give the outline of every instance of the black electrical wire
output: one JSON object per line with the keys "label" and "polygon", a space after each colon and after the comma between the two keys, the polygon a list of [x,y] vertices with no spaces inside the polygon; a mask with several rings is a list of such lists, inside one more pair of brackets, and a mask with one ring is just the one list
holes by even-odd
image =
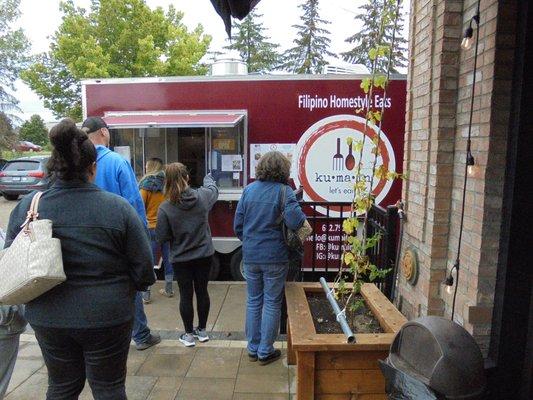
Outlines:
{"label": "black electrical wire", "polygon": [[458,287],[460,267],[460,259],[463,230],[465,209],[469,162],[472,158],[471,151],[471,135],[473,115],[474,99],[477,74],[477,61],[478,55],[479,35],[480,13],[480,0],[477,1],[477,10],[472,20],[476,22],[476,35],[474,61],[473,74],[473,78],[471,94],[470,112],[468,129],[466,155],[465,163],[464,180],[462,194],[462,204],[460,224],[458,243],[457,254],[456,260],[454,266],[450,272],[452,275],[454,267],[456,270],[455,286],[452,304],[451,320],[453,321],[455,312],[455,306]]}

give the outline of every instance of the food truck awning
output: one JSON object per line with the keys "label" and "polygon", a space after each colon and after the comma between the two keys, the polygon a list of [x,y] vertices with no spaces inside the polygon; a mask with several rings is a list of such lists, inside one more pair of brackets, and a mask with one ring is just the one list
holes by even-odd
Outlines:
{"label": "food truck awning", "polygon": [[161,127],[233,127],[245,116],[245,112],[203,112],[189,111],[185,112],[178,111],[174,112],[106,112],[103,118],[110,128],[138,128]]}

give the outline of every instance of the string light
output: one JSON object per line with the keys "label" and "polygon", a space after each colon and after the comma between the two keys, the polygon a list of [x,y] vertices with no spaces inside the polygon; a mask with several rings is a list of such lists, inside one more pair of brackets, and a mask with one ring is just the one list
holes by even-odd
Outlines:
{"label": "string light", "polygon": [[[456,299],[458,287],[460,268],[460,262],[462,238],[463,234],[466,199],[466,192],[468,177],[474,173],[475,160],[471,152],[471,137],[473,117],[475,88],[476,84],[477,66],[479,39],[480,9],[480,0],[478,0],[476,13],[471,19],[468,27],[465,31],[461,45],[462,49],[469,50],[472,46],[474,30],[471,23],[475,22],[476,26],[476,32],[474,58],[473,74],[471,94],[469,119],[467,140],[464,179],[462,191],[462,200],[457,254],[455,262],[444,282],[447,291],[450,295],[453,287],[453,295],[451,316],[451,320],[454,321]],[[457,273],[454,281],[453,273],[454,269]]]}

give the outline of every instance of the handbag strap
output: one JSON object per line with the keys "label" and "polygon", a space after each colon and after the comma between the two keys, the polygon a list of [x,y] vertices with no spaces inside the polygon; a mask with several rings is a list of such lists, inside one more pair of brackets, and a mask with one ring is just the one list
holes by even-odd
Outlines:
{"label": "handbag strap", "polygon": [[26,229],[28,226],[30,222],[37,220],[39,215],[38,210],[40,199],[43,194],[43,192],[37,192],[33,197],[28,211],[27,214],[26,220],[24,222],[20,227]]}
{"label": "handbag strap", "polygon": [[283,221],[285,213],[286,197],[286,189],[287,189],[286,185],[282,185],[280,192],[280,204],[279,202],[280,210],[280,214],[277,219],[277,224],[281,224]]}

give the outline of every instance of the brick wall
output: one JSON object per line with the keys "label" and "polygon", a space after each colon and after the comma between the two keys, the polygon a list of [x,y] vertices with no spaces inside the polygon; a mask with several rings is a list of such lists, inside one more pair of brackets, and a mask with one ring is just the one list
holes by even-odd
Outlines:
{"label": "brick wall", "polygon": [[[411,286],[401,277],[398,297],[400,309],[410,318],[422,315],[450,315],[452,297],[441,284],[456,259],[466,156],[466,145],[473,77],[474,49],[466,50],[459,48],[463,33],[476,9],[477,0],[413,0],[411,4],[408,87],[404,170],[409,171],[409,178],[404,187],[403,197],[406,203],[407,219],[402,247],[416,249],[419,258],[420,274],[417,286]],[[495,0],[481,0],[480,38],[472,131],[472,151],[476,164],[468,180],[463,237],[460,258],[461,263],[455,317],[478,341],[482,348],[486,350],[490,329],[497,261],[510,98],[510,84],[514,50],[514,24],[510,23],[516,16],[516,2],[499,2]]]}

